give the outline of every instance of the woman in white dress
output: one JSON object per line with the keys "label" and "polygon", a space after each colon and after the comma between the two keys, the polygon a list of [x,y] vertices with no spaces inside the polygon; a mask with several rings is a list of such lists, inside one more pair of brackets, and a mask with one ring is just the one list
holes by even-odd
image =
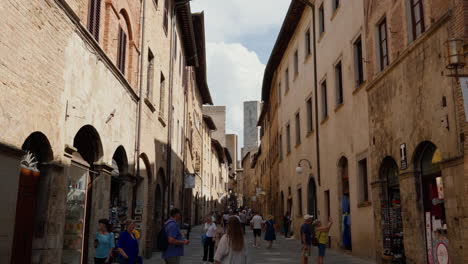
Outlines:
{"label": "woman in white dress", "polygon": [[246,243],[244,239],[244,235],[242,231],[242,227],[239,218],[234,216],[230,216],[228,220],[227,225],[227,230],[226,234],[222,237],[217,248],[214,259],[216,264],[248,264],[248,257]]}

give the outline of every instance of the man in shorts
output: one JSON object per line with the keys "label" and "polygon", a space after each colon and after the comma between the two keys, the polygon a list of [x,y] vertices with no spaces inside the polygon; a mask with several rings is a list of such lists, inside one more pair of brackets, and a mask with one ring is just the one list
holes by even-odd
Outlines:
{"label": "man in shorts", "polygon": [[307,258],[311,256],[312,236],[312,232],[311,225],[313,220],[313,216],[309,215],[305,215],[304,217],[305,221],[303,225],[302,224],[300,232],[301,234],[302,249],[301,258],[301,263],[303,264],[307,264],[309,259]]}
{"label": "man in shorts", "polygon": [[257,241],[257,237],[259,237],[259,241],[261,240],[261,236],[262,226],[264,223],[264,221],[262,217],[257,213],[255,213],[255,214],[251,221],[251,224],[253,228],[254,240],[254,247],[258,247]]}

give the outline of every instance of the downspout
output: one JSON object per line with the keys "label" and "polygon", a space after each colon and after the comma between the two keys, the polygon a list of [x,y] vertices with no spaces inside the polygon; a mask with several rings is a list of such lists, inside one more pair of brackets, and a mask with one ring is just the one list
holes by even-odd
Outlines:
{"label": "downspout", "polygon": [[[146,4],[146,0],[142,0],[142,9],[140,19],[141,31],[140,29],[141,39],[141,43],[140,47],[141,51],[140,56],[140,63],[139,86],[139,97],[138,101],[137,124],[137,129],[136,146],[135,151],[136,153],[135,157],[136,173],[135,172],[136,178],[136,184],[134,188],[133,195],[133,208],[135,209],[136,205],[136,194],[138,186],[138,182],[140,170],[140,166],[139,162],[141,141],[141,126],[142,116],[143,80],[143,70],[145,49],[144,45],[145,41],[145,18]],[[132,211],[132,217],[135,210]]]}
{"label": "downspout", "polygon": [[315,113],[316,145],[316,153],[317,173],[317,177],[318,185],[321,186],[321,177],[320,154],[320,138],[319,127],[318,100],[318,92],[317,69],[317,62],[316,29],[315,6],[307,0],[306,3],[311,9],[312,15],[313,40],[313,52],[314,74],[314,81]]}

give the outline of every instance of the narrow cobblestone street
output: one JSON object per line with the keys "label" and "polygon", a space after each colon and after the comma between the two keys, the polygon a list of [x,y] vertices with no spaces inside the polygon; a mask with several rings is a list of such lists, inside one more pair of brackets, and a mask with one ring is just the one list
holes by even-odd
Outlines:
{"label": "narrow cobblestone street", "polygon": [[[277,240],[271,249],[266,249],[266,243],[262,240],[259,248],[252,248],[253,235],[251,230],[247,229],[247,238],[249,249],[249,263],[261,264],[282,263],[286,264],[293,263],[300,263],[300,244],[298,240],[292,239],[286,239],[281,235],[277,236]],[[203,249],[199,239],[201,232],[201,226],[196,226],[191,233],[191,244],[185,248],[185,256],[182,261],[183,264],[202,264]],[[328,250],[326,256],[325,263],[330,264],[370,264],[374,262],[364,260],[331,250]],[[154,253],[152,258],[144,263],[155,264],[164,264],[159,253]],[[313,257],[309,258],[309,263],[316,263],[317,250],[313,248]]]}

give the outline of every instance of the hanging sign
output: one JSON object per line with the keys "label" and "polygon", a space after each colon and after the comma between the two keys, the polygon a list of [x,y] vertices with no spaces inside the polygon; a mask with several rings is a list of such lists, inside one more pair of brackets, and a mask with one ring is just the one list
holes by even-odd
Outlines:
{"label": "hanging sign", "polygon": [[185,189],[190,189],[195,188],[195,174],[186,174],[185,179]]}
{"label": "hanging sign", "polygon": [[468,77],[460,77],[459,80],[461,86],[463,98],[464,103],[465,117],[467,122],[468,120]]}
{"label": "hanging sign", "polygon": [[408,164],[407,163],[407,157],[406,144],[401,144],[400,147],[400,152],[401,164],[401,168],[402,170],[407,169]]}

